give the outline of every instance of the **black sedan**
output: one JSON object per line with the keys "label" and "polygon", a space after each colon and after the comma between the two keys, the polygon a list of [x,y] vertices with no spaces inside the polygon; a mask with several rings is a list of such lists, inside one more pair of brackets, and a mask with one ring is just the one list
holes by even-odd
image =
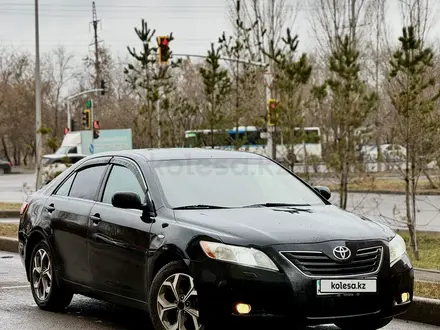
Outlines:
{"label": "black sedan", "polygon": [[246,326],[262,320],[279,320],[291,325],[324,324],[333,323],[343,329],[379,329],[407,310],[413,299],[414,272],[403,239],[389,228],[363,217],[342,210],[329,202],[330,192],[324,187],[311,187],[294,174],[270,159],[251,153],[196,149],[154,149],[125,151],[97,154],[80,160],[31,197],[22,205],[19,232],[19,249],[36,304],[43,310],[62,310],[68,306],[74,293],[149,311],[155,330],[225,329],[227,325],[240,324]]}

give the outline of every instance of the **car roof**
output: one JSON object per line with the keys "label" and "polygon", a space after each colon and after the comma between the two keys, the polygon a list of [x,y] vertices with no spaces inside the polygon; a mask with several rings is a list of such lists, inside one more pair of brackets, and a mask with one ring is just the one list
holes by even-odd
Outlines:
{"label": "car roof", "polygon": [[[264,157],[257,154],[240,151],[231,151],[215,149],[193,148],[155,148],[151,149],[137,149],[118,151],[104,152],[93,155],[97,157],[108,156],[122,156],[131,157],[140,156],[144,158],[148,161],[173,160],[196,159],[207,159],[212,158],[231,159],[260,159]],[[89,158],[94,158],[93,156]]]}

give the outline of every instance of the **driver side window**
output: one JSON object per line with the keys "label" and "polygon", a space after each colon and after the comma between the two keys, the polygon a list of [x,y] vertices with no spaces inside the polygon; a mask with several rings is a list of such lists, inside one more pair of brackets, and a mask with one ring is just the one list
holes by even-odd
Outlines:
{"label": "driver side window", "polygon": [[114,165],[112,169],[106,184],[102,200],[102,203],[112,204],[112,196],[117,192],[130,192],[137,193],[141,199],[141,201],[145,201],[145,192],[134,173],[132,171],[125,167],[117,165]]}

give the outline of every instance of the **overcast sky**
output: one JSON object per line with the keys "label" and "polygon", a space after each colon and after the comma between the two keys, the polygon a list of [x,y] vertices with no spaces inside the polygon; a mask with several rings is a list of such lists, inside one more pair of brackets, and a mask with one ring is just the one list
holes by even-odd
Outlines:
{"label": "overcast sky", "polygon": [[[205,54],[212,41],[216,41],[223,31],[230,31],[230,24],[227,17],[226,0],[96,0],[98,18],[102,24],[99,30],[99,38],[116,53],[125,56],[127,45],[139,47],[139,42],[133,28],[140,26],[141,18],[145,18],[151,27],[155,28],[158,34],[167,34],[172,31],[176,39],[172,42],[172,49],[174,53]],[[92,0],[40,0],[40,34],[41,52],[47,52],[59,45],[64,45],[71,51],[83,56],[92,51],[90,45],[93,41],[93,30],[90,23],[92,19]],[[35,45],[34,14],[34,0],[0,0],[0,41],[5,45],[11,45],[34,53]],[[316,45],[305,13],[300,13],[296,23],[296,28],[294,32],[299,34],[301,51],[309,51]],[[388,20],[394,27],[395,33],[399,33],[401,29],[400,15],[396,9],[389,12]],[[293,3],[299,0],[289,0]]]}

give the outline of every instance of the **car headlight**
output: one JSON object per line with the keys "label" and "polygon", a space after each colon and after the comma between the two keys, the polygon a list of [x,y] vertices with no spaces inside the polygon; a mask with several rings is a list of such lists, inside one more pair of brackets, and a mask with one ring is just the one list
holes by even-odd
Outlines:
{"label": "car headlight", "polygon": [[256,249],[250,248],[241,247],[206,241],[201,241],[200,244],[205,254],[210,258],[214,259],[238,264],[251,267],[255,267],[264,268],[277,271],[280,269],[276,266],[273,262],[265,253]]}
{"label": "car headlight", "polygon": [[396,234],[396,236],[391,240],[389,244],[390,254],[390,261],[392,267],[405,253],[406,255],[406,244],[404,240],[400,235]]}

